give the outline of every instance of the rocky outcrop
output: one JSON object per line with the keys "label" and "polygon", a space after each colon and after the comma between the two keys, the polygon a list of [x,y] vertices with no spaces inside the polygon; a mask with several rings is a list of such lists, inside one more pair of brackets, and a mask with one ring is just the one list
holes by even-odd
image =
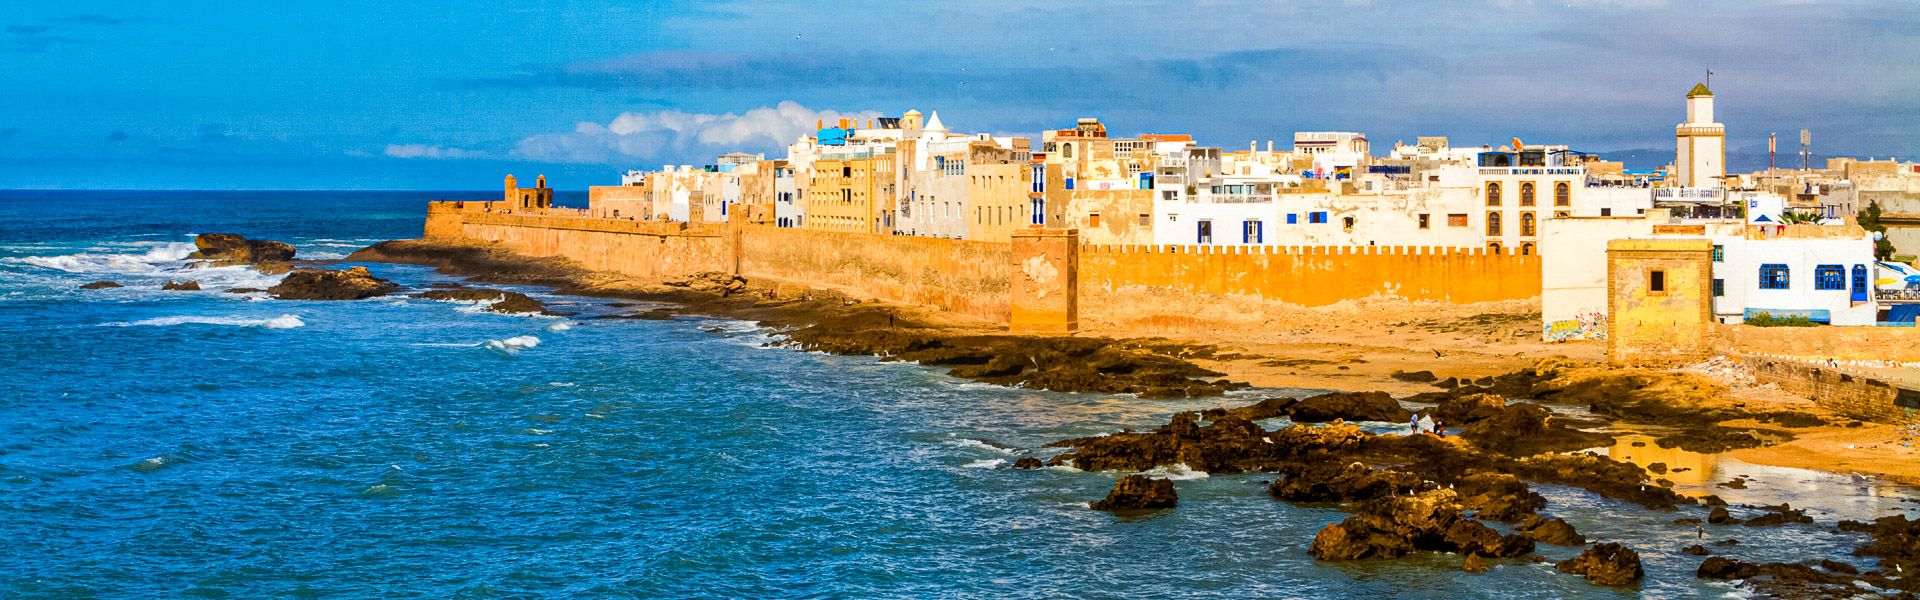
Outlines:
{"label": "rocky outcrop", "polygon": [[666,286],[685,288],[696,292],[716,294],[723,297],[743,292],[747,289],[747,280],[737,275],[719,272],[703,272],[680,279],[664,281]]}
{"label": "rocky outcrop", "polygon": [[1139,475],[1130,475],[1119,480],[1112,491],[1103,499],[1089,504],[1091,509],[1106,511],[1151,510],[1171,508],[1177,505],[1177,494],[1171,481],[1166,479],[1154,479]]}
{"label": "rocky outcrop", "polygon": [[[1709,580],[1742,581],[1764,597],[1779,598],[1823,597],[1827,598],[1882,597],[1872,590],[1858,586],[1855,581],[1861,580],[1858,569],[1849,564],[1828,560],[1822,560],[1813,564],[1783,563],[1750,563],[1726,557],[1714,556],[1704,560],[1696,571],[1696,577]],[[1885,589],[1900,589],[1886,584],[1898,585],[1897,581],[1867,576],[1867,581]]]}
{"label": "rocky outcrop", "polygon": [[200,285],[197,281],[193,280],[175,281],[170,279],[161,288],[162,290],[177,291],[199,291],[202,289]]}
{"label": "rocky outcrop", "polygon": [[1632,549],[1615,543],[1603,543],[1590,546],[1578,556],[1556,564],[1555,569],[1561,572],[1580,575],[1596,585],[1609,586],[1626,586],[1635,584],[1645,577],[1639,554]]}
{"label": "rocky outcrop", "polygon": [[1025,470],[1032,469],[1038,469],[1045,466],[1041,460],[1035,457],[1029,456],[1018,458],[1012,465],[1012,468]]}
{"label": "rocky outcrop", "polygon": [[386,280],[375,277],[364,267],[355,267],[343,270],[299,269],[292,271],[278,284],[267,290],[275,298],[287,300],[356,300],[385,295],[397,290],[398,286]]}
{"label": "rocky outcrop", "polygon": [[1285,476],[1269,485],[1268,492],[1276,499],[1294,502],[1338,502],[1361,501],[1396,495],[1403,495],[1431,485],[1418,476],[1410,473],[1390,470],[1377,470],[1356,462],[1343,464],[1321,461],[1291,466],[1283,471]]}
{"label": "rocky outcrop", "polygon": [[194,242],[197,249],[188,259],[203,260],[212,266],[225,266],[248,265],[255,266],[264,273],[275,274],[289,271],[296,251],[292,246],[281,242],[268,240],[251,240],[237,234],[215,233],[196,235]]}
{"label": "rocky outcrop", "polygon": [[1866,578],[1880,586],[1920,594],[1920,519],[1910,519],[1903,514],[1879,518],[1871,522],[1843,521],[1839,524],[1839,530],[1869,534],[1870,538],[1868,542],[1855,550],[1854,555],[1879,559],[1879,569]]}
{"label": "rocky outcrop", "polygon": [[1780,505],[1762,507],[1763,514],[1743,521],[1742,525],[1753,526],[1777,526],[1789,523],[1812,523],[1813,519],[1802,510],[1794,509],[1788,504],[1784,503]]}
{"label": "rocky outcrop", "polygon": [[1533,541],[1517,535],[1502,535],[1484,524],[1465,516],[1457,496],[1451,489],[1433,489],[1410,495],[1385,496],[1363,503],[1358,514],[1324,528],[1317,533],[1308,551],[1315,559],[1332,561],[1399,558],[1416,551],[1446,552],[1493,558],[1509,558],[1530,554],[1534,548]]}
{"label": "rocky outcrop", "polygon": [[1707,524],[1718,525],[1726,525],[1737,524],[1741,521],[1731,516],[1730,512],[1723,506],[1715,506],[1710,510],[1706,520]]}
{"label": "rocky outcrop", "polygon": [[1693,499],[1664,488],[1648,484],[1648,474],[1639,466],[1590,453],[1580,453],[1571,455],[1543,454],[1521,459],[1505,470],[1518,476],[1535,481],[1580,487],[1609,498],[1633,502],[1654,510],[1674,510],[1680,505],[1697,503]]}
{"label": "rocky outcrop", "polygon": [[507,314],[550,314],[543,303],[524,294],[516,292],[476,288],[455,288],[453,289],[436,289],[412,295],[412,297],[433,300],[468,302],[487,302],[485,310],[492,312]]}
{"label": "rocky outcrop", "polygon": [[1516,532],[1537,542],[1565,546],[1583,546],[1586,542],[1585,537],[1577,532],[1575,528],[1560,518],[1535,515],[1529,517],[1516,528]]}
{"label": "rocky outcrop", "polygon": [[89,290],[93,290],[115,288],[123,287],[123,285],[114,281],[103,280],[89,283],[79,286],[80,289]]}
{"label": "rocky outcrop", "polygon": [[1413,414],[1384,392],[1361,392],[1357,393],[1330,393],[1301,399],[1289,407],[1288,414],[1293,421],[1303,423],[1317,423],[1337,420],[1354,421],[1379,421],[1397,423],[1406,423]]}

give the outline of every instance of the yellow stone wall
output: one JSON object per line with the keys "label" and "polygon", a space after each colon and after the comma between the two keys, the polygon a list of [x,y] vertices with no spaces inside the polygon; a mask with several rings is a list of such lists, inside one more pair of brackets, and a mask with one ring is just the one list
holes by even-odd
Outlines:
{"label": "yellow stone wall", "polygon": [[[1703,359],[1711,352],[1711,239],[1621,239],[1608,242],[1608,347],[1610,360],[1617,364],[1640,365],[1676,365]],[[1664,275],[1664,290],[1653,290],[1650,283],[1656,271]]]}

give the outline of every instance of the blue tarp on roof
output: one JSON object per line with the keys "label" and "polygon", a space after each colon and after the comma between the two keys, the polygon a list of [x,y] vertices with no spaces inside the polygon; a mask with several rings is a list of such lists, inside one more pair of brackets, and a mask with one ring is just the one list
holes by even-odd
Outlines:
{"label": "blue tarp on roof", "polygon": [[818,130],[816,137],[820,145],[833,145],[838,146],[846,144],[846,139],[849,133],[847,130],[836,127],[831,127]]}

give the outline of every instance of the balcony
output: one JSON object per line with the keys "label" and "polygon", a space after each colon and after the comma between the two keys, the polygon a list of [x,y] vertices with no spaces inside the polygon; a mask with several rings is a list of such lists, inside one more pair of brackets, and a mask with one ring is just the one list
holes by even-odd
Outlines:
{"label": "balcony", "polygon": [[1725,190],[1721,188],[1653,188],[1653,201],[1719,202],[1725,200]]}

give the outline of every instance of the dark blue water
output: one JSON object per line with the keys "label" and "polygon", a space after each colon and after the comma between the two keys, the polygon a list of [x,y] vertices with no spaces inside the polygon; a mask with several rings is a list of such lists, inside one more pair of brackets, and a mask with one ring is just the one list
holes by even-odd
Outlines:
{"label": "dark blue water", "polygon": [[[1572,490],[1544,487],[1552,507],[1592,538],[1624,541],[1642,550],[1652,579],[1640,590],[1604,591],[1538,563],[1503,562],[1486,575],[1463,575],[1450,555],[1368,565],[1319,564],[1305,554],[1314,532],[1343,513],[1270,501],[1261,476],[1209,477],[1177,472],[1181,507],[1138,519],[1086,510],[1117,477],[1062,468],[1017,472],[997,468],[1053,439],[1162,424],[1169,413],[1219,404],[1034,392],[965,383],[917,366],[765,348],[769,333],[749,323],[694,318],[663,322],[585,318],[612,311],[600,301],[535,294],[580,318],[495,316],[460,304],[392,298],[344,303],[280,301],[219,291],[273,283],[244,269],[190,269],[183,260],[189,233],[223,231],[294,242],[303,255],[338,256],[375,240],[417,236],[425,201],[448,193],[0,193],[0,464],[0,597],[522,596],[769,597],[1134,597],[1201,595],[1322,598],[1364,596],[1509,598],[1720,595],[1734,588],[1692,579],[1698,560],[1676,551],[1697,540],[1668,513],[1651,513]],[[1882,491],[1807,472],[1776,472],[1753,491],[1768,500],[1826,497],[1821,519],[1882,515],[1900,505]],[[1769,561],[1843,555],[1857,539],[1797,526],[1739,532],[1738,556]],[[421,268],[370,264],[377,273],[411,285],[445,279]],[[160,292],[166,279],[200,279],[207,292]],[[127,288],[82,292],[79,283],[115,279]],[[1555,560],[1578,550],[1542,547]]]}

